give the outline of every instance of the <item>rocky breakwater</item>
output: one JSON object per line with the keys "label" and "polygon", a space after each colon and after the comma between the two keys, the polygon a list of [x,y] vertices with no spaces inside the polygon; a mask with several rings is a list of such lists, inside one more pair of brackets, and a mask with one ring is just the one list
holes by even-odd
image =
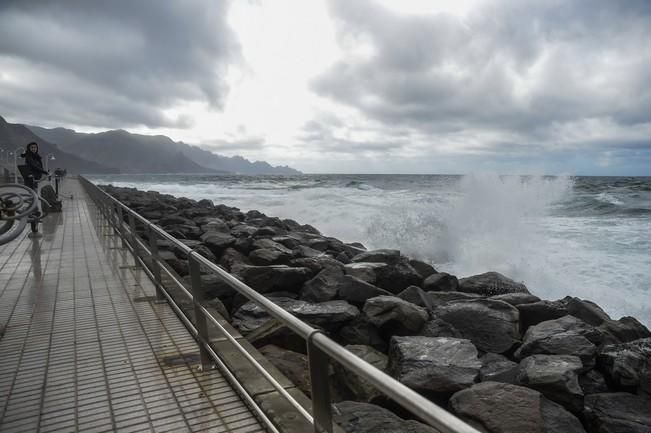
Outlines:
{"label": "rocky breakwater", "polygon": [[[360,243],[347,243],[321,234],[316,228],[288,219],[273,218],[256,211],[242,212],[235,208],[161,194],[107,186],[106,191],[304,321],[324,330],[329,336],[360,357],[451,411],[484,433],[566,433],[583,432],[616,433],[651,433],[651,332],[634,318],[611,319],[597,304],[570,296],[559,300],[542,300],[529,292],[526,286],[495,272],[461,278],[436,270],[427,263],[404,256],[397,250],[367,251]],[[273,320],[264,311],[207,273],[203,278],[205,293],[233,324],[306,394],[310,393],[304,342]],[[335,418],[346,432],[437,432],[410,418],[362,379],[334,364],[331,374]],[[187,259],[163,240],[158,244],[166,261],[179,275],[187,277]]]}

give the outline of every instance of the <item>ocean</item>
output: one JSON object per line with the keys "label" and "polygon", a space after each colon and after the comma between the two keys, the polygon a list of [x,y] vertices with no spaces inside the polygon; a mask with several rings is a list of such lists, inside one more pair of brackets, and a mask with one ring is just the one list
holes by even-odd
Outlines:
{"label": "ocean", "polygon": [[305,175],[289,176],[175,175],[105,175],[88,177],[96,183],[132,187],[196,199],[205,198],[244,210],[257,209],[269,215],[311,224],[324,234],[349,242],[360,241],[368,248],[398,248],[406,255],[428,261],[437,269],[462,277],[489,271],[497,271],[526,284],[531,292],[544,299],[556,299],[569,295],[591,300],[599,304],[614,318],[632,316],[651,327],[651,177],[575,177],[472,175],[458,176],[436,175]]}

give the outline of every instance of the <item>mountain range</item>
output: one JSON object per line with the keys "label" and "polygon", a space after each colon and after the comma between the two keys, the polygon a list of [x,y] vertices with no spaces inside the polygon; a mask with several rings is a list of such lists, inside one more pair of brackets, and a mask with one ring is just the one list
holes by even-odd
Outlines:
{"label": "mountain range", "polygon": [[166,136],[134,134],[124,130],[113,130],[97,133],[83,133],[64,128],[44,128],[36,126],[8,123],[0,116],[0,148],[13,149],[20,147],[24,148],[29,141],[38,142],[41,155],[53,154],[56,161],[52,166],[66,168],[68,172],[83,173],[227,173],[256,175],[261,174],[300,174],[300,172],[287,166],[273,166],[263,161],[252,162],[240,156],[227,157],[181,142],[176,142]]}

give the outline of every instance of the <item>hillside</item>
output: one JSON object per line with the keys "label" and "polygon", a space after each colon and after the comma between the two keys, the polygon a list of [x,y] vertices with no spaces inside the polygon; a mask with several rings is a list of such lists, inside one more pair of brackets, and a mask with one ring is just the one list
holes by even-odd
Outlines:
{"label": "hillside", "polygon": [[161,135],[152,136],[139,134],[133,134],[123,130],[114,130],[94,134],[80,133],[70,129],[60,128],[49,129],[35,126],[28,126],[33,132],[49,141],[54,142],[68,152],[109,165],[119,167],[122,172],[133,173],[205,173],[209,172],[251,174],[300,174],[300,172],[287,166],[273,166],[263,161],[252,162],[240,156],[227,157],[181,142],[175,142],[167,136]]}
{"label": "hillside", "polygon": [[[24,150],[27,144],[33,141],[39,143],[39,153],[44,157],[44,166],[47,155],[52,154],[55,159],[50,164],[50,169],[58,167],[65,167],[69,173],[114,173],[119,171],[116,169],[101,163],[85,159],[79,156],[66,152],[48,140],[44,140],[42,137],[38,136],[28,128],[21,124],[13,124],[6,122],[4,118],[0,117],[0,147],[4,148],[5,152],[13,152],[17,149]],[[24,161],[20,158],[18,158],[19,165]]]}

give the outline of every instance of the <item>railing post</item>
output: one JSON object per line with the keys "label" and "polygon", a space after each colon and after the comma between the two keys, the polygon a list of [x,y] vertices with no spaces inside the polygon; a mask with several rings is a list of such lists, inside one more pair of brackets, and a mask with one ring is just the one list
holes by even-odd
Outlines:
{"label": "railing post", "polygon": [[189,269],[191,277],[191,287],[193,299],[195,321],[195,325],[198,332],[200,356],[201,360],[201,366],[204,371],[212,368],[212,365],[209,354],[205,347],[208,342],[208,333],[207,322],[202,310],[200,307],[204,299],[200,269],[200,264],[194,256],[197,252],[191,251],[188,255]]}
{"label": "railing post", "polygon": [[124,233],[124,220],[123,211],[121,206],[117,205],[118,213],[119,224],[118,228],[119,227],[118,231],[121,239],[121,242],[122,248],[126,248],[126,243]]}
{"label": "railing post", "polygon": [[149,243],[151,255],[151,271],[154,277],[154,282],[156,289],[156,293],[157,301],[162,301],[166,299],[162,291],[162,286],[161,271],[159,261],[157,238],[156,232],[153,227],[153,223],[148,225],[148,233]]}
{"label": "railing post", "polygon": [[313,343],[313,337],[322,331],[316,330],[307,337],[307,349],[310,379],[311,383],[312,409],[312,414],[314,422],[314,429],[315,433],[333,433],[333,428],[331,406],[329,378],[329,357]]}
{"label": "railing post", "polygon": [[130,239],[131,237],[133,255],[134,259],[134,264],[137,268],[139,265],[138,259],[139,255],[139,245],[137,239],[136,226],[135,219],[133,213],[129,212],[128,217],[129,225],[131,233]]}

